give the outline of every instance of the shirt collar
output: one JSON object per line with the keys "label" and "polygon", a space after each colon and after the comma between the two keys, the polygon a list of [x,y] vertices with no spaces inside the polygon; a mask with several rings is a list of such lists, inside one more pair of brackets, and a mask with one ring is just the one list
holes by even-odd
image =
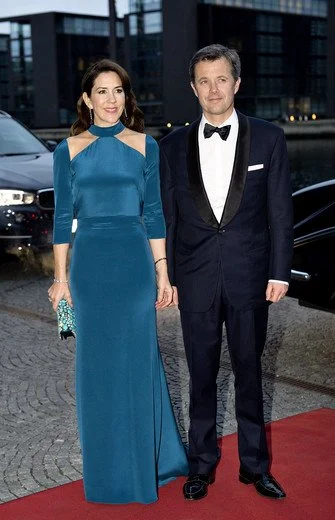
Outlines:
{"label": "shirt collar", "polygon": [[[233,111],[230,117],[223,123],[217,126],[220,127],[226,126],[231,124],[232,130],[234,127],[238,127],[238,119],[237,114],[235,109],[233,109]],[[212,125],[205,117],[203,113],[200,123],[199,128],[199,133],[201,132],[202,134],[205,124],[207,123]]]}

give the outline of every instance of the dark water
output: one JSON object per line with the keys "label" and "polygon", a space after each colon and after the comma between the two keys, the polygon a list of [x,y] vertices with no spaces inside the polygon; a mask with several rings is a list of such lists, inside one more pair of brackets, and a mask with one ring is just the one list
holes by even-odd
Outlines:
{"label": "dark water", "polygon": [[300,140],[289,140],[287,141],[292,179],[292,186],[294,191],[316,183],[331,179],[335,179],[335,139],[304,139]]}

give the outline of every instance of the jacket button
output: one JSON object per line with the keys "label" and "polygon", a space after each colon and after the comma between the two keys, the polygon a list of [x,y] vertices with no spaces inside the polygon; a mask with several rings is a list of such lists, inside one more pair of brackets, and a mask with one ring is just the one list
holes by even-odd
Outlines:
{"label": "jacket button", "polygon": [[222,234],[225,232],[225,229],[222,229],[218,230],[219,233]]}

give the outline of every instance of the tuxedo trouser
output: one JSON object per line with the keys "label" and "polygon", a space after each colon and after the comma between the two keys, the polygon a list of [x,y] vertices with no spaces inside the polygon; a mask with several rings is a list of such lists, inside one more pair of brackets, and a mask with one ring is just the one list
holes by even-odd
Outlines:
{"label": "tuxedo trouser", "polygon": [[219,455],[217,444],[216,418],[217,412],[217,378],[220,362],[223,323],[225,323],[229,353],[235,380],[235,408],[238,427],[238,448],[241,467],[252,473],[263,473],[269,471],[269,458],[266,440],[263,410],[263,403],[261,365],[261,356],[265,345],[268,316],[268,304],[252,309],[236,309],[229,303],[222,280],[218,285],[214,301],[208,312],[191,312],[181,311],[182,329],[190,377],[190,409],[189,454],[190,474],[208,474],[214,469],[218,461]]}

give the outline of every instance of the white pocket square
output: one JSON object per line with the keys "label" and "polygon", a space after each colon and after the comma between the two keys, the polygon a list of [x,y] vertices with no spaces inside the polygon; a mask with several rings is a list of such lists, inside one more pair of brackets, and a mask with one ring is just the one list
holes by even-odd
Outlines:
{"label": "white pocket square", "polygon": [[254,165],[248,166],[248,171],[252,171],[257,170],[264,168],[264,164],[256,164]]}

